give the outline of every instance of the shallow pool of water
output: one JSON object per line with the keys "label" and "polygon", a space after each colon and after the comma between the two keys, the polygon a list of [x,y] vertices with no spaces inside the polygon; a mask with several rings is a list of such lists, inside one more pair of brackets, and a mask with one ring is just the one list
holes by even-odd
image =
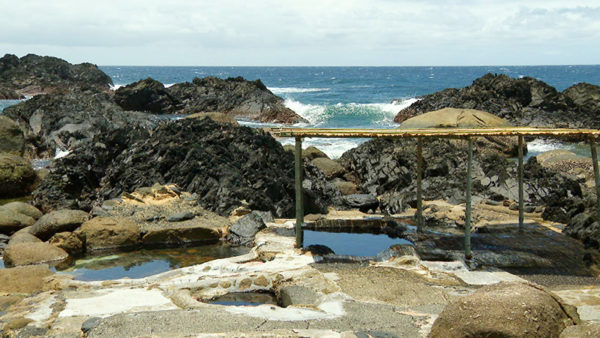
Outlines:
{"label": "shallow pool of water", "polygon": [[195,247],[166,249],[142,250],[124,253],[91,257],[87,256],[74,262],[74,265],[58,272],[74,275],[76,280],[91,281],[127,278],[141,278],[179,268],[203,263],[211,260],[242,255],[248,253],[250,249],[245,247],[234,247],[218,244]]}
{"label": "shallow pool of water", "polygon": [[340,255],[363,256],[375,256],[380,252],[395,244],[413,244],[409,241],[401,238],[392,238],[385,234],[356,233],[338,232],[332,232],[304,230],[304,247],[317,244],[324,245],[333,250],[335,254]]}
{"label": "shallow pool of water", "polygon": [[229,306],[258,306],[263,304],[267,304],[278,305],[277,298],[274,294],[267,292],[237,292],[233,293],[229,293],[215,298],[205,302],[212,304],[224,305]]}

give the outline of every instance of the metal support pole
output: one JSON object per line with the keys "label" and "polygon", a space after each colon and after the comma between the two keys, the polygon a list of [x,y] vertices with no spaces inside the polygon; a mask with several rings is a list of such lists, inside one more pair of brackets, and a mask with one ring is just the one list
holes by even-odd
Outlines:
{"label": "metal support pole", "polygon": [[417,220],[416,218],[417,224],[417,231],[422,233],[423,229],[423,216],[422,193],[422,179],[423,167],[422,144],[422,138],[417,138]]}
{"label": "metal support pole", "polygon": [[524,232],[524,201],[523,178],[523,152],[524,138],[521,134],[518,137],[518,187],[519,209],[519,232]]}
{"label": "metal support pole", "polygon": [[296,247],[300,249],[303,245],[303,232],[302,228],[304,215],[303,196],[303,190],[302,186],[303,176],[302,148],[302,139],[299,137],[295,137],[295,182],[296,208]]}
{"label": "metal support pole", "polygon": [[464,248],[465,254],[465,259],[471,259],[471,240],[470,236],[471,228],[471,205],[472,183],[472,163],[473,143],[473,139],[470,137],[468,137],[468,152],[467,175],[467,183],[466,200],[465,223],[465,244]]}
{"label": "metal support pole", "polygon": [[597,151],[594,139],[590,138],[589,140],[591,149],[592,160],[593,164],[594,175],[596,188],[596,215],[597,219],[600,219],[600,177],[598,164],[598,160]]}

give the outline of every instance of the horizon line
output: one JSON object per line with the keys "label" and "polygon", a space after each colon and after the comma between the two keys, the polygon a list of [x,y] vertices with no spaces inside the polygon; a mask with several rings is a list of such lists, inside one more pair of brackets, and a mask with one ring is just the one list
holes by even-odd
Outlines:
{"label": "horizon line", "polygon": [[437,67],[441,68],[460,67],[567,67],[571,66],[575,67],[586,66],[600,66],[600,64],[520,64],[500,64],[478,65],[407,65],[403,66],[393,65],[381,65],[377,66],[363,65],[337,66],[325,65],[288,65],[284,66],[280,65],[277,66],[273,65],[158,65],[140,64],[136,65],[112,64],[95,64],[100,67],[197,67],[214,68],[221,67],[244,68],[314,68],[394,68],[410,68]]}

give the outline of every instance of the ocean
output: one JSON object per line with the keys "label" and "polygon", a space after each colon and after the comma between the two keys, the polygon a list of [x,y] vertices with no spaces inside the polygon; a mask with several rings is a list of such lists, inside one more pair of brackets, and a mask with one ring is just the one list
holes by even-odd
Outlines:
{"label": "ocean", "polygon": [[[506,74],[515,78],[526,76],[534,77],[545,82],[561,91],[574,84],[584,82],[600,85],[600,64],[591,66],[491,66],[469,67],[178,67],[100,66],[101,69],[111,77],[116,88],[148,77],[152,77],[168,86],[175,83],[189,81],[196,77],[216,76],[222,78],[241,76],[248,80],[260,79],[273,93],[283,98],[287,106],[308,120],[310,124],[303,124],[302,127],[345,128],[392,128],[397,126],[393,121],[394,116],[403,108],[416,101],[416,97],[449,88],[459,88],[469,85],[476,79],[487,73]],[[332,157],[337,158],[345,151],[365,141],[364,139],[308,139],[303,145],[315,145]],[[553,149],[556,145],[540,143],[529,145],[531,155],[537,153],[536,149],[542,150]],[[256,127],[273,125],[241,121],[245,125]],[[19,101],[0,101],[0,111],[5,107]],[[282,140],[285,145],[293,140]]]}

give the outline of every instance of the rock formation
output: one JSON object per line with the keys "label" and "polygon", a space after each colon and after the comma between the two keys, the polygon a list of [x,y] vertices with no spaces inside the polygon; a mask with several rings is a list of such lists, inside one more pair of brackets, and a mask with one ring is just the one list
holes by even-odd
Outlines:
{"label": "rock formation", "polygon": [[538,285],[527,283],[502,283],[486,286],[478,290],[472,295],[461,297],[447,305],[434,323],[430,333],[428,337],[559,337],[564,328],[581,323],[576,308],[565,303],[557,296]]}
{"label": "rock formation", "polygon": [[0,99],[21,99],[25,95],[35,95],[69,89],[93,87],[107,92],[112,84],[111,78],[94,65],[87,63],[73,65],[59,58],[30,54],[20,58],[14,55],[7,54],[0,59]]}
{"label": "rock formation", "polygon": [[282,99],[270,92],[260,80],[248,81],[240,77],[235,78],[221,79],[214,77],[205,78],[195,78],[192,82],[178,83],[166,89],[162,83],[150,78],[136,82],[118,89],[115,94],[115,100],[123,109],[150,112],[158,114],[190,114],[206,112],[221,112],[233,117],[262,122],[289,123],[308,122],[285,106]]}
{"label": "rock formation", "polygon": [[475,80],[472,85],[459,89],[450,88],[431,94],[423,96],[420,100],[399,112],[393,121],[401,123],[408,118],[431,111],[449,107],[456,108],[476,109],[488,112],[521,126],[551,127],[596,128],[600,127],[599,108],[596,98],[600,95],[600,87],[588,84],[578,84],[561,92],[543,82],[530,77],[515,79],[502,75],[487,74]]}
{"label": "rock formation", "polygon": [[95,89],[74,90],[51,94],[39,95],[4,110],[2,114],[12,119],[26,132],[26,154],[31,157],[54,157],[56,149],[69,150],[84,140],[91,140],[94,136],[107,133],[111,130],[119,128],[139,126],[143,128],[155,127],[160,120],[155,116],[136,112],[125,112],[113,101],[110,95]]}
{"label": "rock formation", "polygon": [[[71,207],[90,210],[95,202],[118,197],[124,192],[132,191],[139,187],[170,183],[176,184],[185,191],[196,194],[198,200],[203,207],[226,216],[244,201],[250,209],[270,211],[279,216],[292,216],[294,208],[294,174],[292,154],[283,150],[282,146],[269,135],[259,130],[227,124],[220,124],[206,119],[185,119],[162,124],[150,132],[139,128],[120,129],[99,135],[75,148],[70,155],[55,161],[51,172],[34,193],[34,204],[47,211],[64,207]],[[305,189],[308,212],[325,212],[335,192],[335,187],[329,185],[314,166],[306,165],[307,184]]]}
{"label": "rock formation", "polygon": [[[400,212],[408,206],[416,207],[416,140],[405,140],[373,139],[343,154],[340,161],[350,176],[355,178],[359,191],[380,197],[381,208],[391,213]],[[423,151],[424,160],[423,177],[423,199],[428,200],[442,199],[453,203],[464,203],[466,179],[466,141],[433,140],[424,142]],[[474,200],[488,199],[495,200],[514,200],[518,198],[516,175],[516,167],[497,154],[481,153],[475,150],[473,161],[473,192]],[[525,190],[526,202],[536,205],[559,205],[570,202],[573,196],[581,198],[582,192],[578,182],[572,179],[543,168],[532,158],[525,166]]]}

